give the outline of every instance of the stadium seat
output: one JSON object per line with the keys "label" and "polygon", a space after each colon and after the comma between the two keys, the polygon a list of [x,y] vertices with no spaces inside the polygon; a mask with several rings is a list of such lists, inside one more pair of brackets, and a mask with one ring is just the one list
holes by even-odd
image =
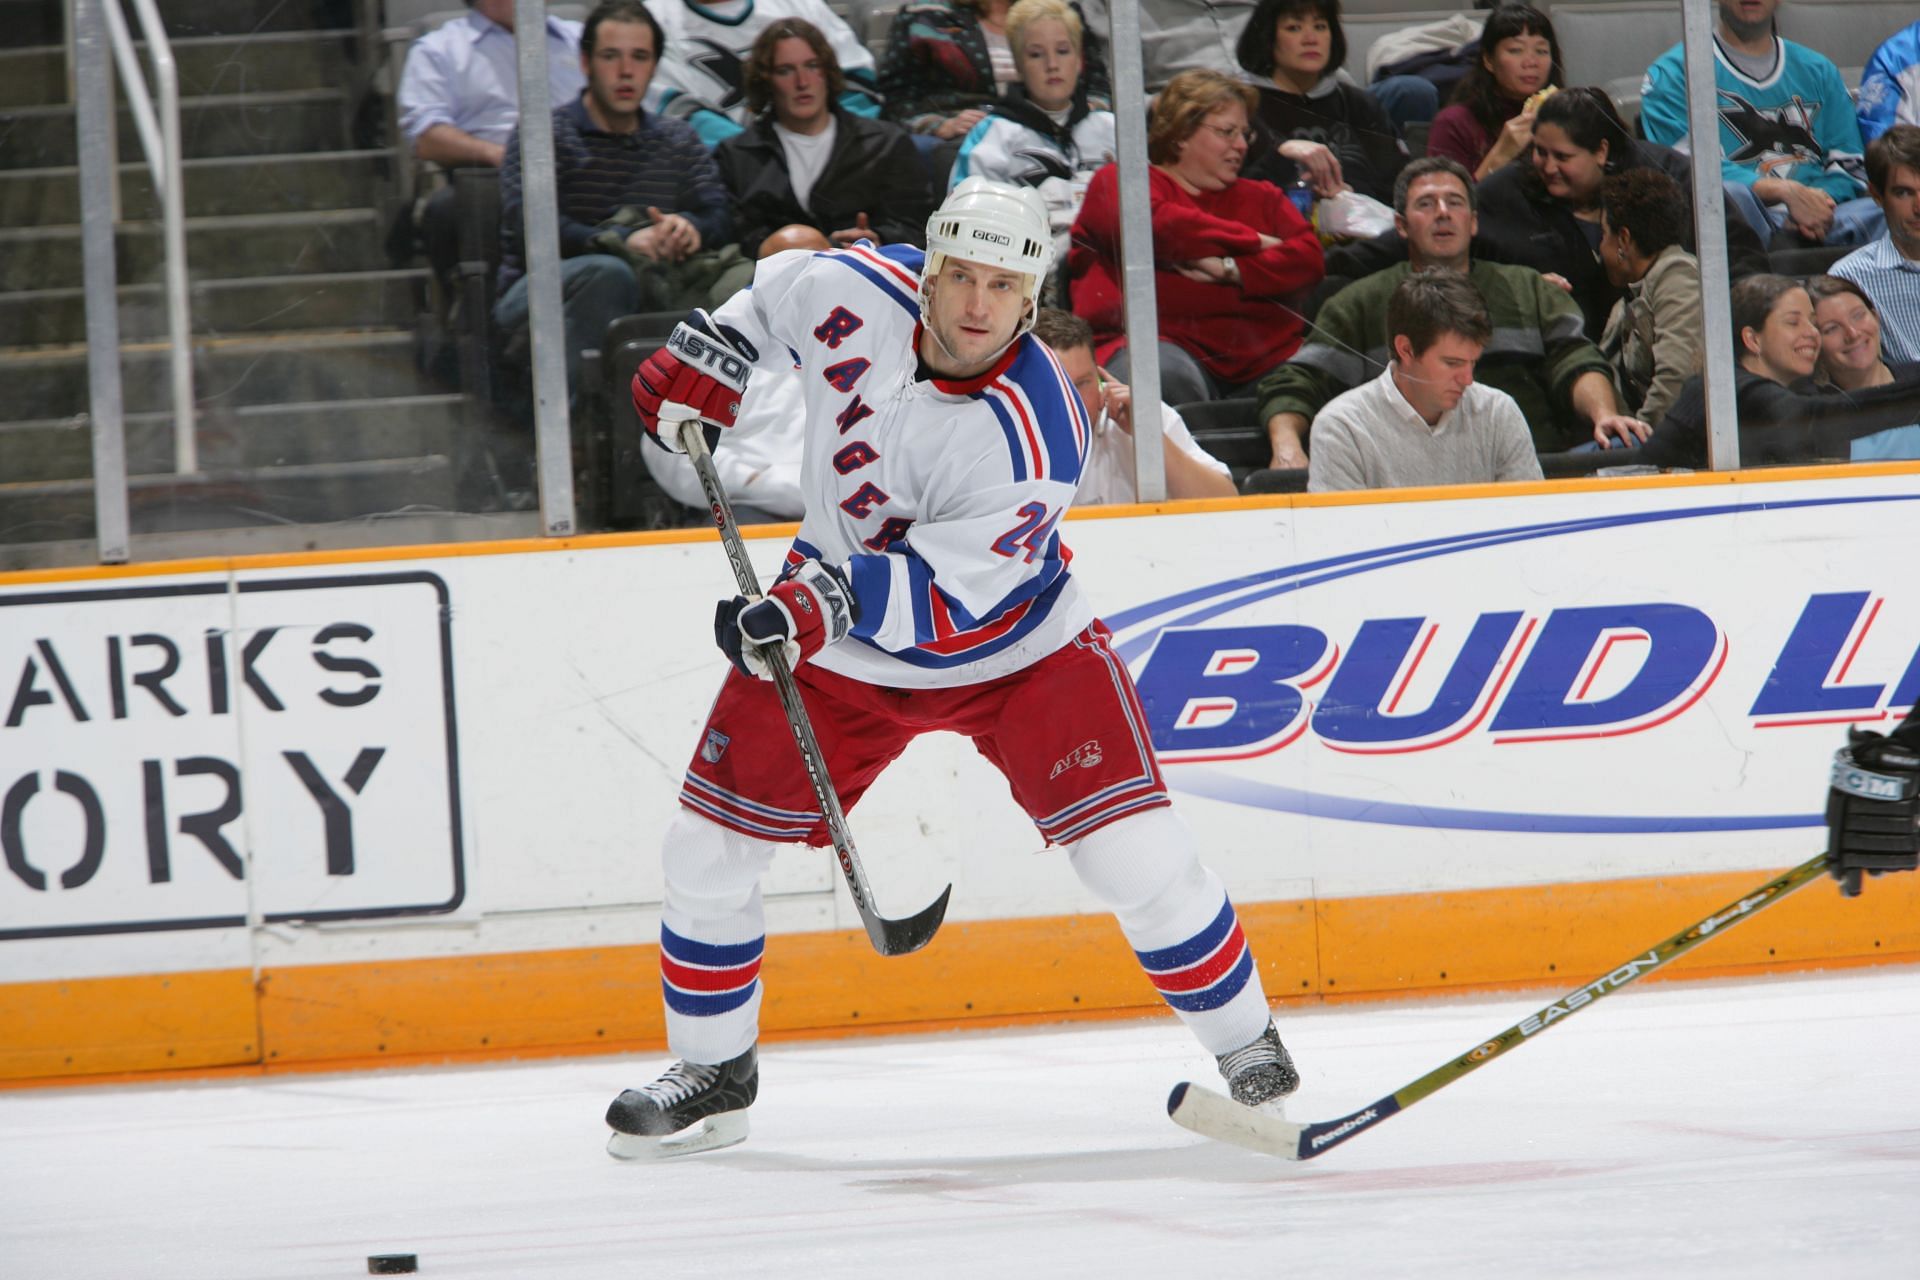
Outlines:
{"label": "stadium seat", "polygon": [[1258,400],[1252,397],[1192,402],[1176,407],[1197,443],[1207,452],[1228,466],[1237,482],[1249,472],[1266,466],[1272,456],[1271,445],[1263,425],[1257,419]]}
{"label": "stadium seat", "polygon": [[1307,468],[1277,469],[1265,468],[1250,473],[1241,484],[1241,494],[1246,495],[1256,495],[1306,492],[1309,474]]}
{"label": "stadium seat", "polygon": [[610,325],[602,342],[599,367],[604,370],[610,434],[607,444],[607,508],[610,519],[618,526],[648,528],[674,527],[688,523],[687,510],[661,492],[642,459],[640,449],[657,447],[642,440],[643,431],[633,406],[630,388],[634,374],[645,359],[662,346],[675,325],[686,316],[684,311],[638,313],[620,318]]}
{"label": "stadium seat", "polygon": [[1550,14],[1563,55],[1568,85],[1596,85],[1606,89],[1629,123],[1637,119],[1641,83],[1650,64],[1682,39],[1681,8],[1671,0],[1602,0],[1596,3],[1555,4]]}
{"label": "stadium seat", "polygon": [[1864,67],[1881,42],[1896,31],[1910,24],[1919,12],[1911,0],[1791,0],[1781,6],[1776,19],[1780,36],[1822,53],[1836,64],[1851,89],[1857,89]]}

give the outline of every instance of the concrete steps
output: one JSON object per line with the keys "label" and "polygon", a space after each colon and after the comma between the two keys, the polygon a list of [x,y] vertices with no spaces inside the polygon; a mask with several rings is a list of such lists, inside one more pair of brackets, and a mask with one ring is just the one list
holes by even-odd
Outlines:
{"label": "concrete steps", "polygon": [[[199,417],[196,441],[202,469],[222,470],[374,461],[421,455],[456,456],[470,427],[464,398],[451,393],[372,399],[254,405],[207,412]],[[89,478],[92,466],[89,424],[83,414],[71,417],[0,424],[0,483],[36,484]],[[156,476],[172,472],[174,452],[173,423],[169,412],[129,414],[126,419],[126,465],[130,476]]]}
{"label": "concrete steps", "polygon": [[[268,525],[329,523],[399,513],[458,510],[454,462],[442,455],[400,459],[211,471],[191,477],[150,476],[130,478],[128,488],[130,524],[144,534],[213,530]],[[94,497],[90,478],[37,483],[0,484],[0,542],[86,539],[93,533]]]}
{"label": "concrete steps", "polygon": [[[240,155],[270,155],[303,151],[347,149],[350,144],[351,121],[344,88],[329,87],[181,98],[180,112],[183,159]],[[70,104],[58,103],[8,108],[4,113],[5,131],[0,133],[0,168],[68,166],[77,163],[75,109]],[[121,110],[117,134],[119,159],[126,161],[142,160],[144,152],[130,112]]]}
{"label": "concrete steps", "polygon": [[[393,160],[391,151],[364,149],[269,156],[206,157],[183,162],[185,212],[189,218],[256,214],[330,211],[381,206],[391,188]],[[76,225],[81,221],[77,166],[0,170],[0,229]],[[161,213],[149,170],[143,161],[118,166],[122,216],[136,220],[156,220]]]}
{"label": "concrete steps", "polygon": [[[170,41],[183,97],[337,87],[348,82],[353,63],[350,37],[342,31],[304,31],[186,37]],[[9,40],[9,47],[0,51],[0,108],[61,103],[68,99],[66,56],[63,44],[20,47]],[[157,86],[144,41],[135,41],[151,87]]]}
{"label": "concrete steps", "polygon": [[[191,278],[208,279],[366,271],[385,267],[384,228],[378,211],[371,209],[348,209],[309,213],[256,214],[189,219],[186,231],[186,254]],[[82,228],[70,226],[0,229],[0,291],[78,287],[82,282]],[[116,237],[118,279],[123,285],[162,281],[164,273],[164,247],[160,223],[123,222]]]}
{"label": "concrete steps", "polygon": [[[415,335],[405,330],[361,333],[325,333],[200,340],[194,346],[195,397],[204,411],[251,405],[410,396],[439,391],[414,366]],[[0,404],[0,422],[72,417],[87,410],[88,396],[85,347],[78,346],[0,353],[0,384],[9,392]],[[168,410],[170,403],[169,364],[165,342],[125,344],[121,360],[125,411],[130,414]]]}
{"label": "concrete steps", "polygon": [[[199,279],[190,284],[190,317],[193,333],[209,336],[311,330],[399,328],[413,324],[429,285],[426,269],[389,269],[300,276],[262,276],[235,280]],[[84,291],[66,288],[0,293],[0,330],[22,347],[72,344],[86,341]],[[124,287],[119,292],[120,335],[124,342],[165,338],[168,328],[164,290],[158,283]]]}

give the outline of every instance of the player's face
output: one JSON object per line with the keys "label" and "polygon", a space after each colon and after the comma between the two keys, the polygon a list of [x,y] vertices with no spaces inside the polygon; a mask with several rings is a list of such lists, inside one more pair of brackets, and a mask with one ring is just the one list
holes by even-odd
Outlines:
{"label": "player's face", "polygon": [[1560,125],[1549,123],[1534,126],[1532,148],[1533,163],[1551,197],[1588,208],[1597,201],[1600,187],[1605,175],[1607,145],[1603,142],[1599,151],[1590,151],[1577,145]]}
{"label": "player's face", "polygon": [[1876,193],[1884,211],[1889,232],[1895,246],[1907,259],[1920,259],[1920,172],[1904,165],[1895,164],[1889,167],[1885,191]]}
{"label": "player's face", "polygon": [[1742,330],[1742,340],[1750,354],[1744,362],[1752,371],[1784,384],[1810,376],[1821,351],[1821,337],[1815,322],[1812,300],[1804,289],[1795,288],[1786,291],[1776,301],[1759,332],[1749,327]]}
{"label": "player's face", "polygon": [[931,287],[925,325],[939,341],[923,340],[921,354],[938,373],[950,378],[967,378],[985,371],[1012,340],[1023,318],[1027,304],[1025,294],[1026,276],[1010,270],[952,258],[946,259]]}
{"label": "player's face", "polygon": [[1022,48],[1018,51],[1021,77],[1029,98],[1044,111],[1061,111],[1071,104],[1082,69],[1082,58],[1066,25],[1057,19],[1047,18],[1029,23],[1024,32]]}
{"label": "player's face", "polygon": [[1326,74],[1331,50],[1332,30],[1325,16],[1316,10],[1309,9],[1282,16],[1276,25],[1273,50],[1276,75],[1284,77],[1300,87],[1312,87]]}
{"label": "player's face", "polygon": [[1197,192],[1225,190],[1237,180],[1251,140],[1245,108],[1237,100],[1217,109],[1204,118],[1192,134],[1182,143],[1178,157],[1170,169],[1175,177]]}
{"label": "player's face", "polygon": [[636,116],[656,67],[652,27],[645,23],[612,21],[603,21],[597,25],[595,47],[589,55],[583,48],[582,61],[590,100],[607,122],[630,123]]}
{"label": "player's face", "polygon": [[827,75],[821,60],[806,40],[796,37],[779,40],[774,49],[770,77],[774,112],[778,122],[799,133],[825,119],[830,109],[827,93]]}
{"label": "player's face", "polygon": [[1394,338],[1396,382],[1409,404],[1430,424],[1456,406],[1473,380],[1474,369],[1482,349],[1482,345],[1457,333],[1443,332],[1423,352],[1413,354],[1411,341],[1403,334]]}
{"label": "player's face", "polygon": [[1469,254],[1471,237],[1477,232],[1477,215],[1473,212],[1467,188],[1456,176],[1446,173],[1431,173],[1415,179],[1408,189],[1406,212],[1399,217],[1400,229],[1420,266],[1453,266],[1464,262]]}
{"label": "player's face", "polygon": [[1821,298],[1815,306],[1815,320],[1820,336],[1820,363],[1836,383],[1847,386],[1856,380],[1847,375],[1874,371],[1880,360],[1880,325],[1874,312],[1858,296],[1843,292]]}
{"label": "player's face", "polygon": [[1551,67],[1551,45],[1543,35],[1523,34],[1501,40],[1490,53],[1483,53],[1482,60],[1502,96],[1521,101],[1543,88],[1548,83]]}

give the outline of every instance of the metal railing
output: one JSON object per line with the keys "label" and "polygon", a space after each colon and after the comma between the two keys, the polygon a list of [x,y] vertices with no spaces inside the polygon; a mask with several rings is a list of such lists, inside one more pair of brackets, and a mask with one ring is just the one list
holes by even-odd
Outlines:
{"label": "metal railing", "polygon": [[[102,7],[120,77],[161,206],[176,471],[185,476],[198,471],[194,413],[191,336],[184,217],[183,176],[178,77],[174,56],[154,0],[131,0],[148,48],[158,88],[158,112],[117,0],[106,0]],[[89,295],[88,304],[116,305],[115,298],[97,299]]]}

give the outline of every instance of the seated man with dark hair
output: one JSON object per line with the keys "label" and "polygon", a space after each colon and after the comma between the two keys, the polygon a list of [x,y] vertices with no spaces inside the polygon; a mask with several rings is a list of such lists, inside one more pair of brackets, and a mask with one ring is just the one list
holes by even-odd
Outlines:
{"label": "seated man with dark hair", "polygon": [[755,40],[743,70],[745,99],[755,118],[745,131],[723,141],[713,156],[732,198],[733,216],[744,252],[757,259],[785,249],[845,247],[860,240],[921,245],[934,201],[917,151],[908,133],[896,124],[849,113],[837,104],[845,81],[833,49],[819,29],[803,19],[787,18],[768,25]]}
{"label": "seated man with dark hair", "polygon": [[[598,346],[613,319],[638,311],[716,304],[751,278],[751,263],[712,252],[730,246],[731,222],[725,192],[712,160],[687,125],[649,114],[640,107],[661,48],[661,30],[640,0],[601,0],[584,23],[581,58],[588,85],[581,97],[551,112],[569,384],[576,402],[581,393],[580,352]],[[517,130],[502,174],[501,267],[493,319],[511,351],[527,332],[529,301],[523,253],[522,185]]]}
{"label": "seated man with dark hair", "polygon": [[1893,125],[1868,145],[1866,164],[1870,192],[1885,214],[1886,234],[1847,256],[1831,267],[1831,275],[1857,283],[1872,301],[1882,320],[1882,348],[1891,361],[1920,362],[1920,125]]}
{"label": "seated man with dark hair", "polygon": [[[1094,426],[1083,467],[1074,505],[1137,501],[1130,388],[1096,365],[1093,329],[1085,319],[1055,308],[1040,309],[1031,333],[1053,351],[1081,397]],[[1183,419],[1171,405],[1160,405],[1167,495],[1170,500],[1236,496],[1230,469],[1207,453],[1193,438]]]}
{"label": "seated man with dark hair", "polygon": [[1335,398],[1316,417],[1308,481],[1309,492],[1540,479],[1542,472],[1519,408],[1508,394],[1474,382],[1474,366],[1494,331],[1484,300],[1471,282],[1459,272],[1432,267],[1409,275],[1394,288],[1387,305],[1387,331],[1393,360],[1383,375]]}
{"label": "seated man with dark hair", "polygon": [[1475,187],[1463,166],[1448,157],[1424,157],[1403,168],[1395,188],[1396,227],[1407,242],[1409,261],[1380,270],[1338,292],[1321,307],[1301,349],[1259,385],[1260,415],[1272,440],[1274,468],[1307,466],[1303,450],[1310,425],[1332,398],[1375,377],[1390,361],[1386,309],[1398,285],[1415,271],[1438,270],[1458,274],[1475,286],[1492,318],[1478,379],[1517,401],[1538,452],[1559,452],[1591,438],[1636,441],[1647,434],[1645,425],[1621,412],[1608,361],[1584,333],[1582,313],[1567,292],[1532,269],[1470,258],[1470,244],[1477,230]]}

